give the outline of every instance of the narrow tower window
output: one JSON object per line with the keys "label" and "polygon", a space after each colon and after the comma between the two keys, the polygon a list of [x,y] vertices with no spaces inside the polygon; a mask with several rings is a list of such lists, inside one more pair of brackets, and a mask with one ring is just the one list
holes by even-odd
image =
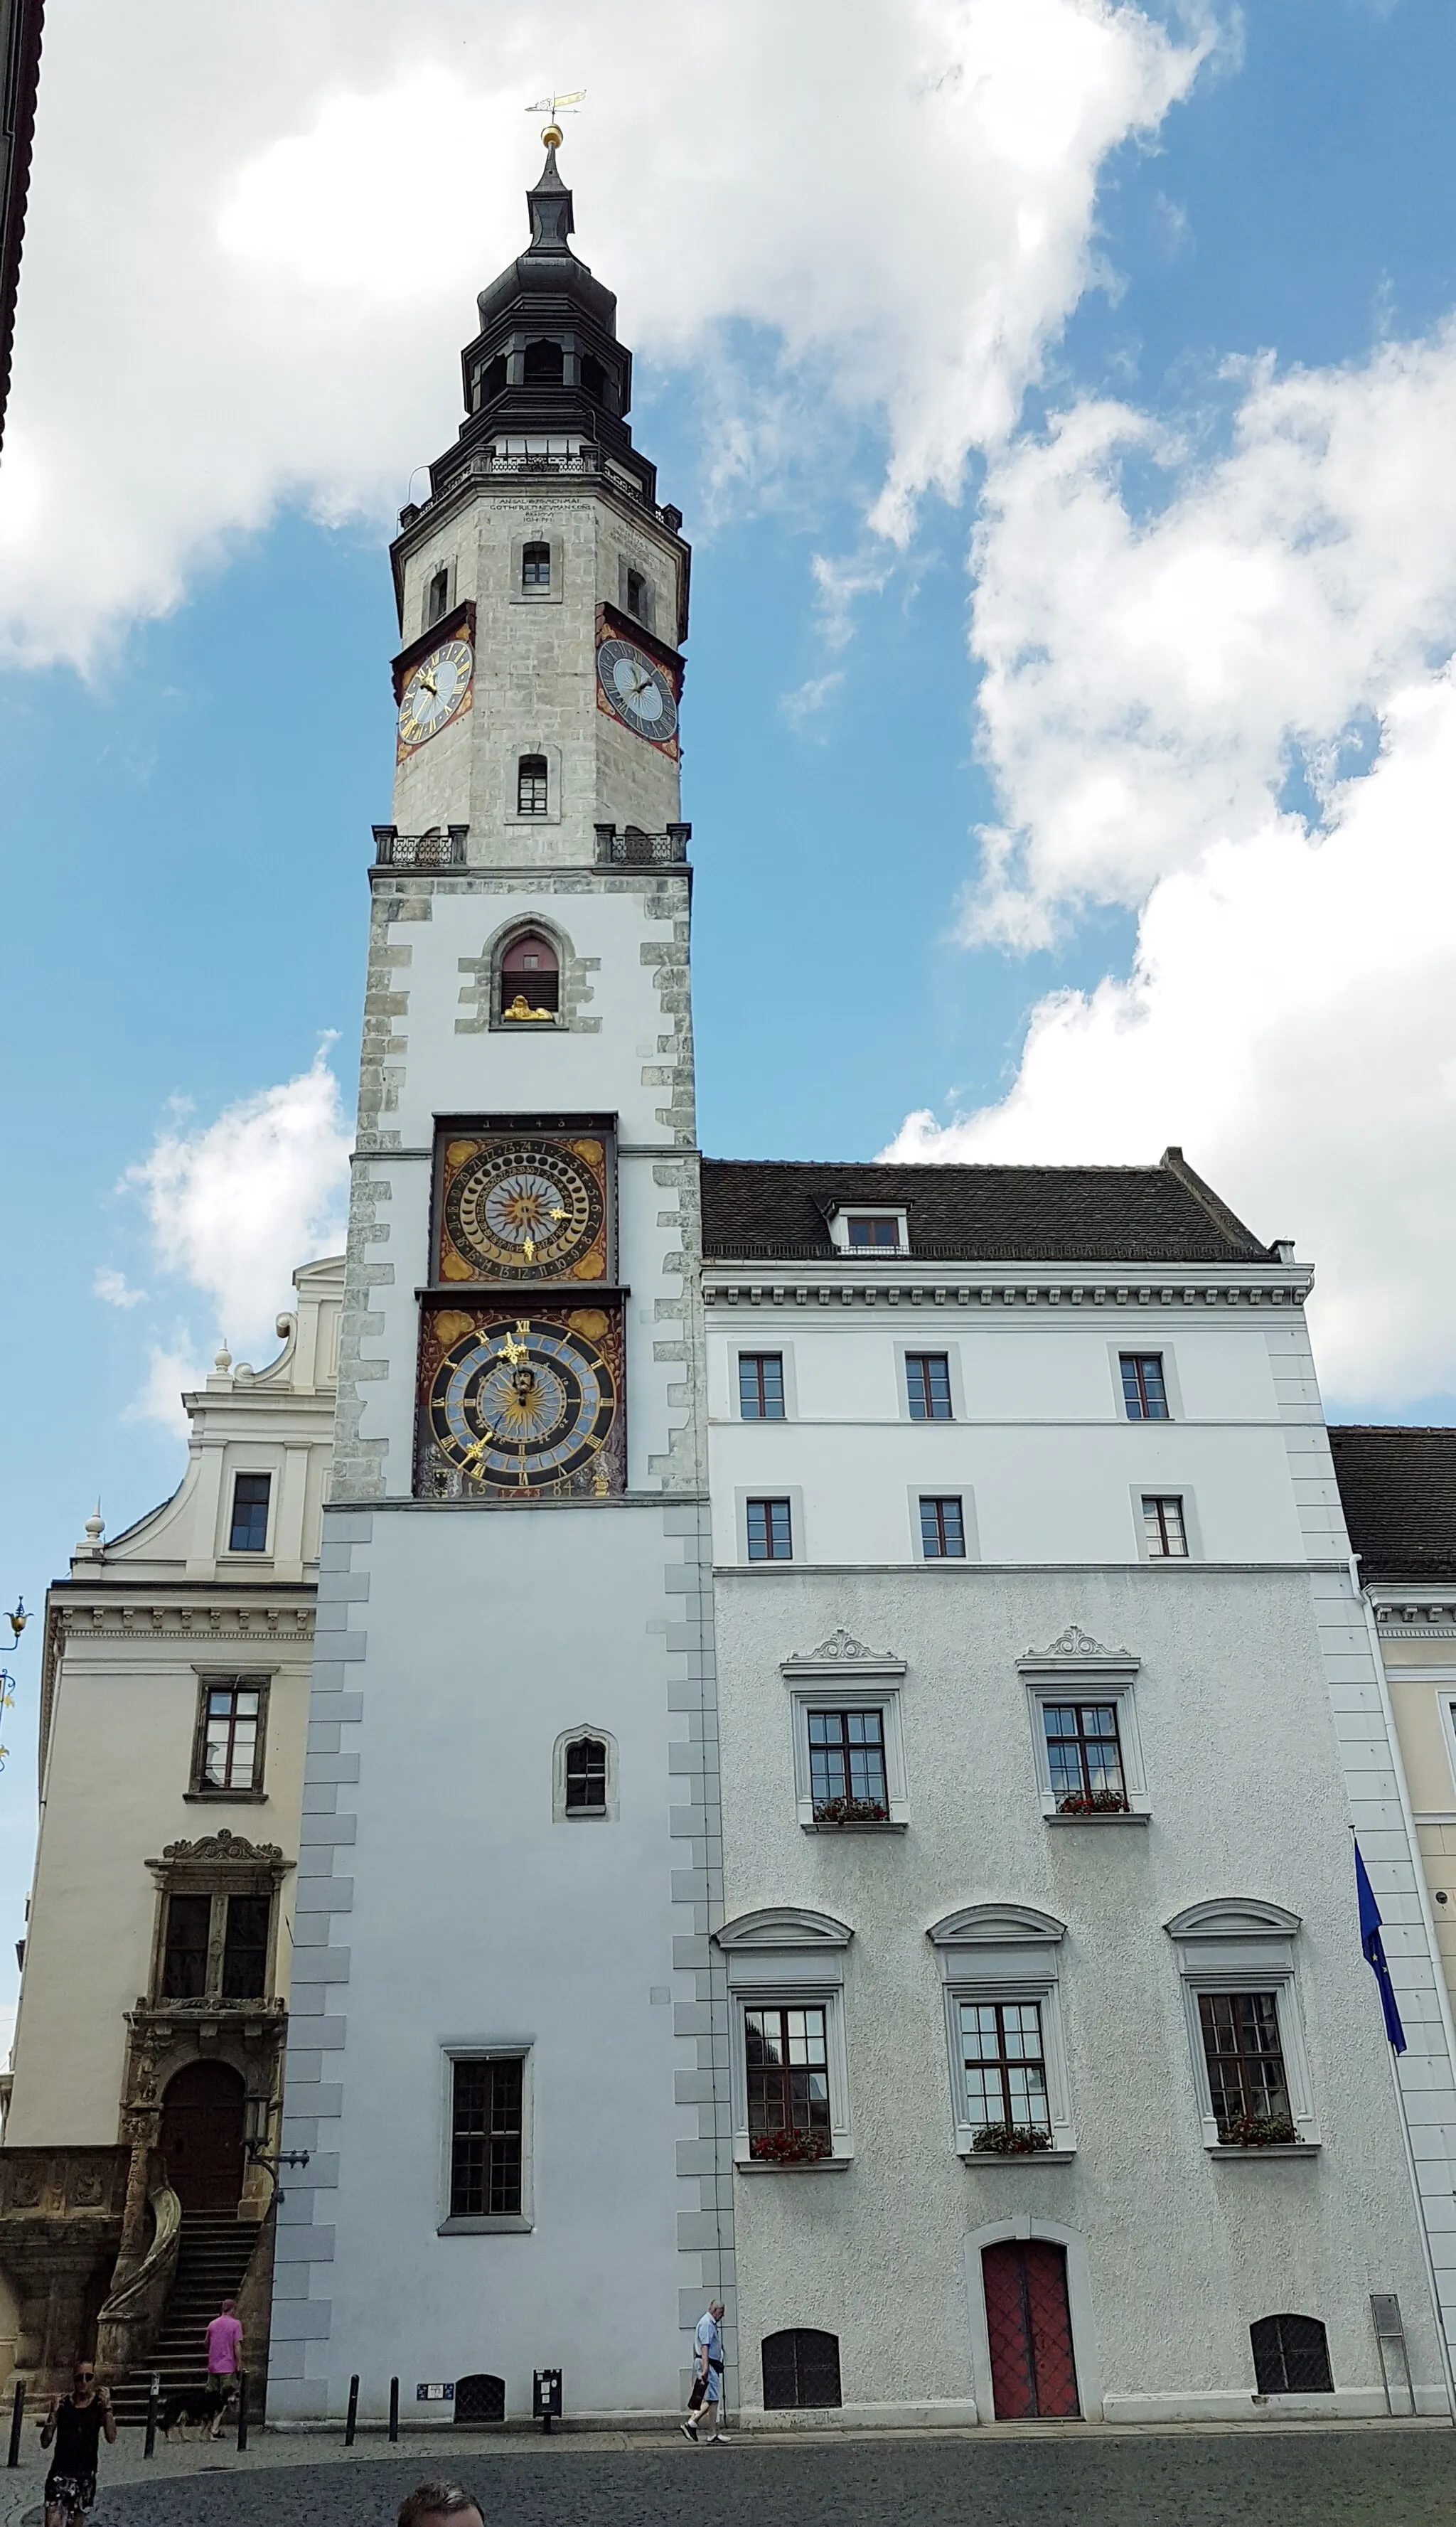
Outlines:
{"label": "narrow tower window", "polygon": [[524,377],[527,384],[561,384],[563,375],[563,351],[558,341],[543,339],[528,344],[524,357]]}
{"label": "narrow tower window", "polygon": [[565,1788],[564,1805],[567,1814],[599,1815],[605,1814],[607,1802],[607,1747],[603,1740],[589,1736],[572,1741],[565,1750]]}
{"label": "narrow tower window", "polygon": [[449,570],[445,565],[432,575],[428,586],[424,628],[430,628],[441,620],[447,611],[449,596]]}
{"label": "narrow tower window", "polygon": [[648,581],[642,572],[629,568],[626,574],[626,609],[640,621],[646,623],[648,619],[649,607]]}
{"label": "narrow tower window", "polygon": [[533,542],[525,544],[522,557],[522,592],[544,591],[549,589],[551,576],[549,543],[543,542]]}
{"label": "narrow tower window", "polygon": [[605,399],[605,374],[601,363],[593,355],[585,354],[580,361],[580,380],[583,390],[594,399],[599,402]]}
{"label": "narrow tower window", "polygon": [[500,970],[500,1013],[503,1021],[524,1021],[555,1017],[559,1007],[559,966],[555,951],[543,935],[530,931],[511,940],[502,956]]}
{"label": "narrow tower window", "polygon": [[500,354],[476,373],[476,409],[492,400],[504,389],[507,382],[506,362],[504,356]]}
{"label": "narrow tower window", "polygon": [[518,764],[517,814],[522,815],[546,815],[547,811],[547,784],[548,774],[546,758],[537,753],[520,757]]}

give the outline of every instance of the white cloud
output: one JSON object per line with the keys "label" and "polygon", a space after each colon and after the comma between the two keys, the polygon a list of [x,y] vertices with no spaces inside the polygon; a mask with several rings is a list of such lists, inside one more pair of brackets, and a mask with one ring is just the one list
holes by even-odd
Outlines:
{"label": "white cloud", "polygon": [[142,1387],[121,1416],[125,1422],[154,1421],[175,1435],[185,1437],[189,1426],[181,1400],[182,1393],[200,1388],[206,1372],[194,1354],[191,1338],[184,1329],[180,1329],[171,1347],[157,1344],[148,1345],[148,1371]]}
{"label": "white cloud", "polygon": [[[935,1160],[1146,1160],[1173,1140],[1263,1235],[1293,1234],[1322,1269],[1315,1320],[1325,1384],[1348,1405],[1385,1405],[1456,1386],[1456,1316],[1448,1302],[1456,1215],[1456,684],[1443,656],[1456,639],[1456,490],[1448,457],[1456,406],[1456,335],[1381,349],[1362,368],[1278,379],[1254,372],[1226,459],[1174,471],[1168,505],[1136,524],[1114,458],[1135,444],[1174,467],[1177,456],[1137,416],[1081,406],[1041,445],[1014,450],[997,472],[979,543],[978,642],[989,663],[983,739],[1007,806],[1008,853],[990,852],[989,885],[969,906],[968,932],[1034,940],[1087,897],[1141,902],[1132,976],[1046,999],[1034,1012],[1017,1078],[1007,1099],[939,1129],[929,1112],[908,1118],[896,1155]],[[1291,754],[1306,767],[1305,815],[1279,811]]]}
{"label": "white cloud", "polygon": [[[192,1131],[164,1129],[146,1160],[129,1170],[126,1181],[142,1192],[159,1263],[210,1296],[218,1322],[234,1350],[271,1335],[275,1316],[287,1300],[292,1269],[300,1263],[340,1246],[350,1138],[335,1079],[322,1050],[307,1072],[229,1107],[215,1121]],[[153,1386],[166,1375],[171,1375],[172,1355],[153,1354]]]}
{"label": "white cloud", "polygon": [[803,732],[822,712],[843,683],[843,670],[834,670],[807,680],[805,684],[781,696],[780,707],[784,716],[794,728]]}
{"label": "white cloud", "polygon": [[[590,95],[568,148],[586,256],[620,293],[624,336],[658,357],[702,363],[726,319],[773,328],[822,404],[885,416],[889,454],[874,523],[898,535],[920,490],[957,490],[966,450],[998,441],[1066,317],[1092,279],[1097,178],[1111,150],[1158,126],[1194,77],[1210,38],[1176,41],[1132,0],[638,0],[630,45],[600,0],[557,0],[548,27],[525,0],[442,0],[422,19],[384,0],[252,0],[246,11],[198,9],[191,0],[78,0],[49,28],[1,505],[2,641],[17,657],[86,656],[111,626],[175,604],[189,575],[291,497],[328,516],[384,510],[455,427],[452,376],[478,288],[520,247],[523,188],[540,160],[521,106],[563,61]],[[774,460],[746,427],[724,478]]]}
{"label": "white cloud", "polygon": [[99,1266],[96,1271],[93,1282],[93,1294],[105,1304],[126,1311],[143,1303],[148,1295],[145,1291],[131,1288],[121,1271],[109,1266]]}

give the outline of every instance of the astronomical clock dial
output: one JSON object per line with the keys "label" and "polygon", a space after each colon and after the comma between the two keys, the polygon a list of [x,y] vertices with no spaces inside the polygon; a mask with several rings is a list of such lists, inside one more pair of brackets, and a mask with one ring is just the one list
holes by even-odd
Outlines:
{"label": "astronomical clock dial", "polygon": [[604,1206],[600,1180],[590,1160],[601,1157],[600,1146],[520,1138],[477,1146],[456,1144],[447,1147],[443,1225],[448,1244],[442,1259],[447,1277],[460,1277],[460,1266],[473,1277],[496,1281],[602,1277]]}
{"label": "astronomical clock dial", "polygon": [[598,686],[609,709],[636,733],[658,744],[667,744],[676,737],[678,722],[677,704],[670,680],[662,668],[634,644],[615,636],[601,640],[598,651]]}
{"label": "astronomical clock dial", "polygon": [[401,748],[419,748],[460,713],[470,696],[473,672],[473,654],[469,642],[453,638],[438,646],[412,668],[404,685],[399,703],[398,738]]}
{"label": "astronomical clock dial", "polygon": [[[508,1493],[549,1490],[590,1493],[609,1489],[603,1453],[616,1418],[618,1388],[602,1345],[568,1321],[525,1318],[481,1323],[456,1339],[441,1360],[425,1396],[428,1430],[438,1468],[454,1470],[474,1484]],[[605,1333],[607,1320],[599,1312],[581,1312]]]}

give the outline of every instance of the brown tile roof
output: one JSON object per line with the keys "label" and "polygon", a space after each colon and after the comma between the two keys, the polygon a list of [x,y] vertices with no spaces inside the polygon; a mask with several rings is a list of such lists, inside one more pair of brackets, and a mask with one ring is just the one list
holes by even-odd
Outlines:
{"label": "brown tile roof", "polygon": [[1456,1580],[1456,1427],[1333,1425],[1328,1434],[1347,1526],[1365,1579]]}
{"label": "brown tile roof", "polygon": [[906,1207],[912,1254],[968,1262],[1189,1265],[1271,1262],[1274,1257],[1189,1167],[1180,1150],[1170,1148],[1155,1166],[903,1165],[705,1160],[702,1164],[703,1244],[708,1258],[828,1257],[832,1252],[826,1221],[835,1209],[854,1205]]}

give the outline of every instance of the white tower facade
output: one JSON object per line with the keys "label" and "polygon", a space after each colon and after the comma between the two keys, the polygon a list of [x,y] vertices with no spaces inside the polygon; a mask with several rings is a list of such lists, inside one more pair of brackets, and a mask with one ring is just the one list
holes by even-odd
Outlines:
{"label": "white tower facade", "polygon": [[571,202],[550,151],[531,205],[531,245],[481,299],[481,333],[465,354],[466,423],[393,547],[402,635],[395,824],[379,828],[333,1496],[326,1513],[295,1938],[286,2145],[310,2152],[281,2211],[269,2409],[280,2418],[340,2412],[356,2371],[364,2408],[450,2380],[479,2418],[530,2409],[533,2370],[561,2364],[572,2410],[670,2409],[704,2295],[731,2291],[731,2195],[707,1940],[720,1888],[689,961],[690,876],[679,807],[678,718],[690,554],[626,426],[631,357],[615,340],[614,301],[570,251]]}

